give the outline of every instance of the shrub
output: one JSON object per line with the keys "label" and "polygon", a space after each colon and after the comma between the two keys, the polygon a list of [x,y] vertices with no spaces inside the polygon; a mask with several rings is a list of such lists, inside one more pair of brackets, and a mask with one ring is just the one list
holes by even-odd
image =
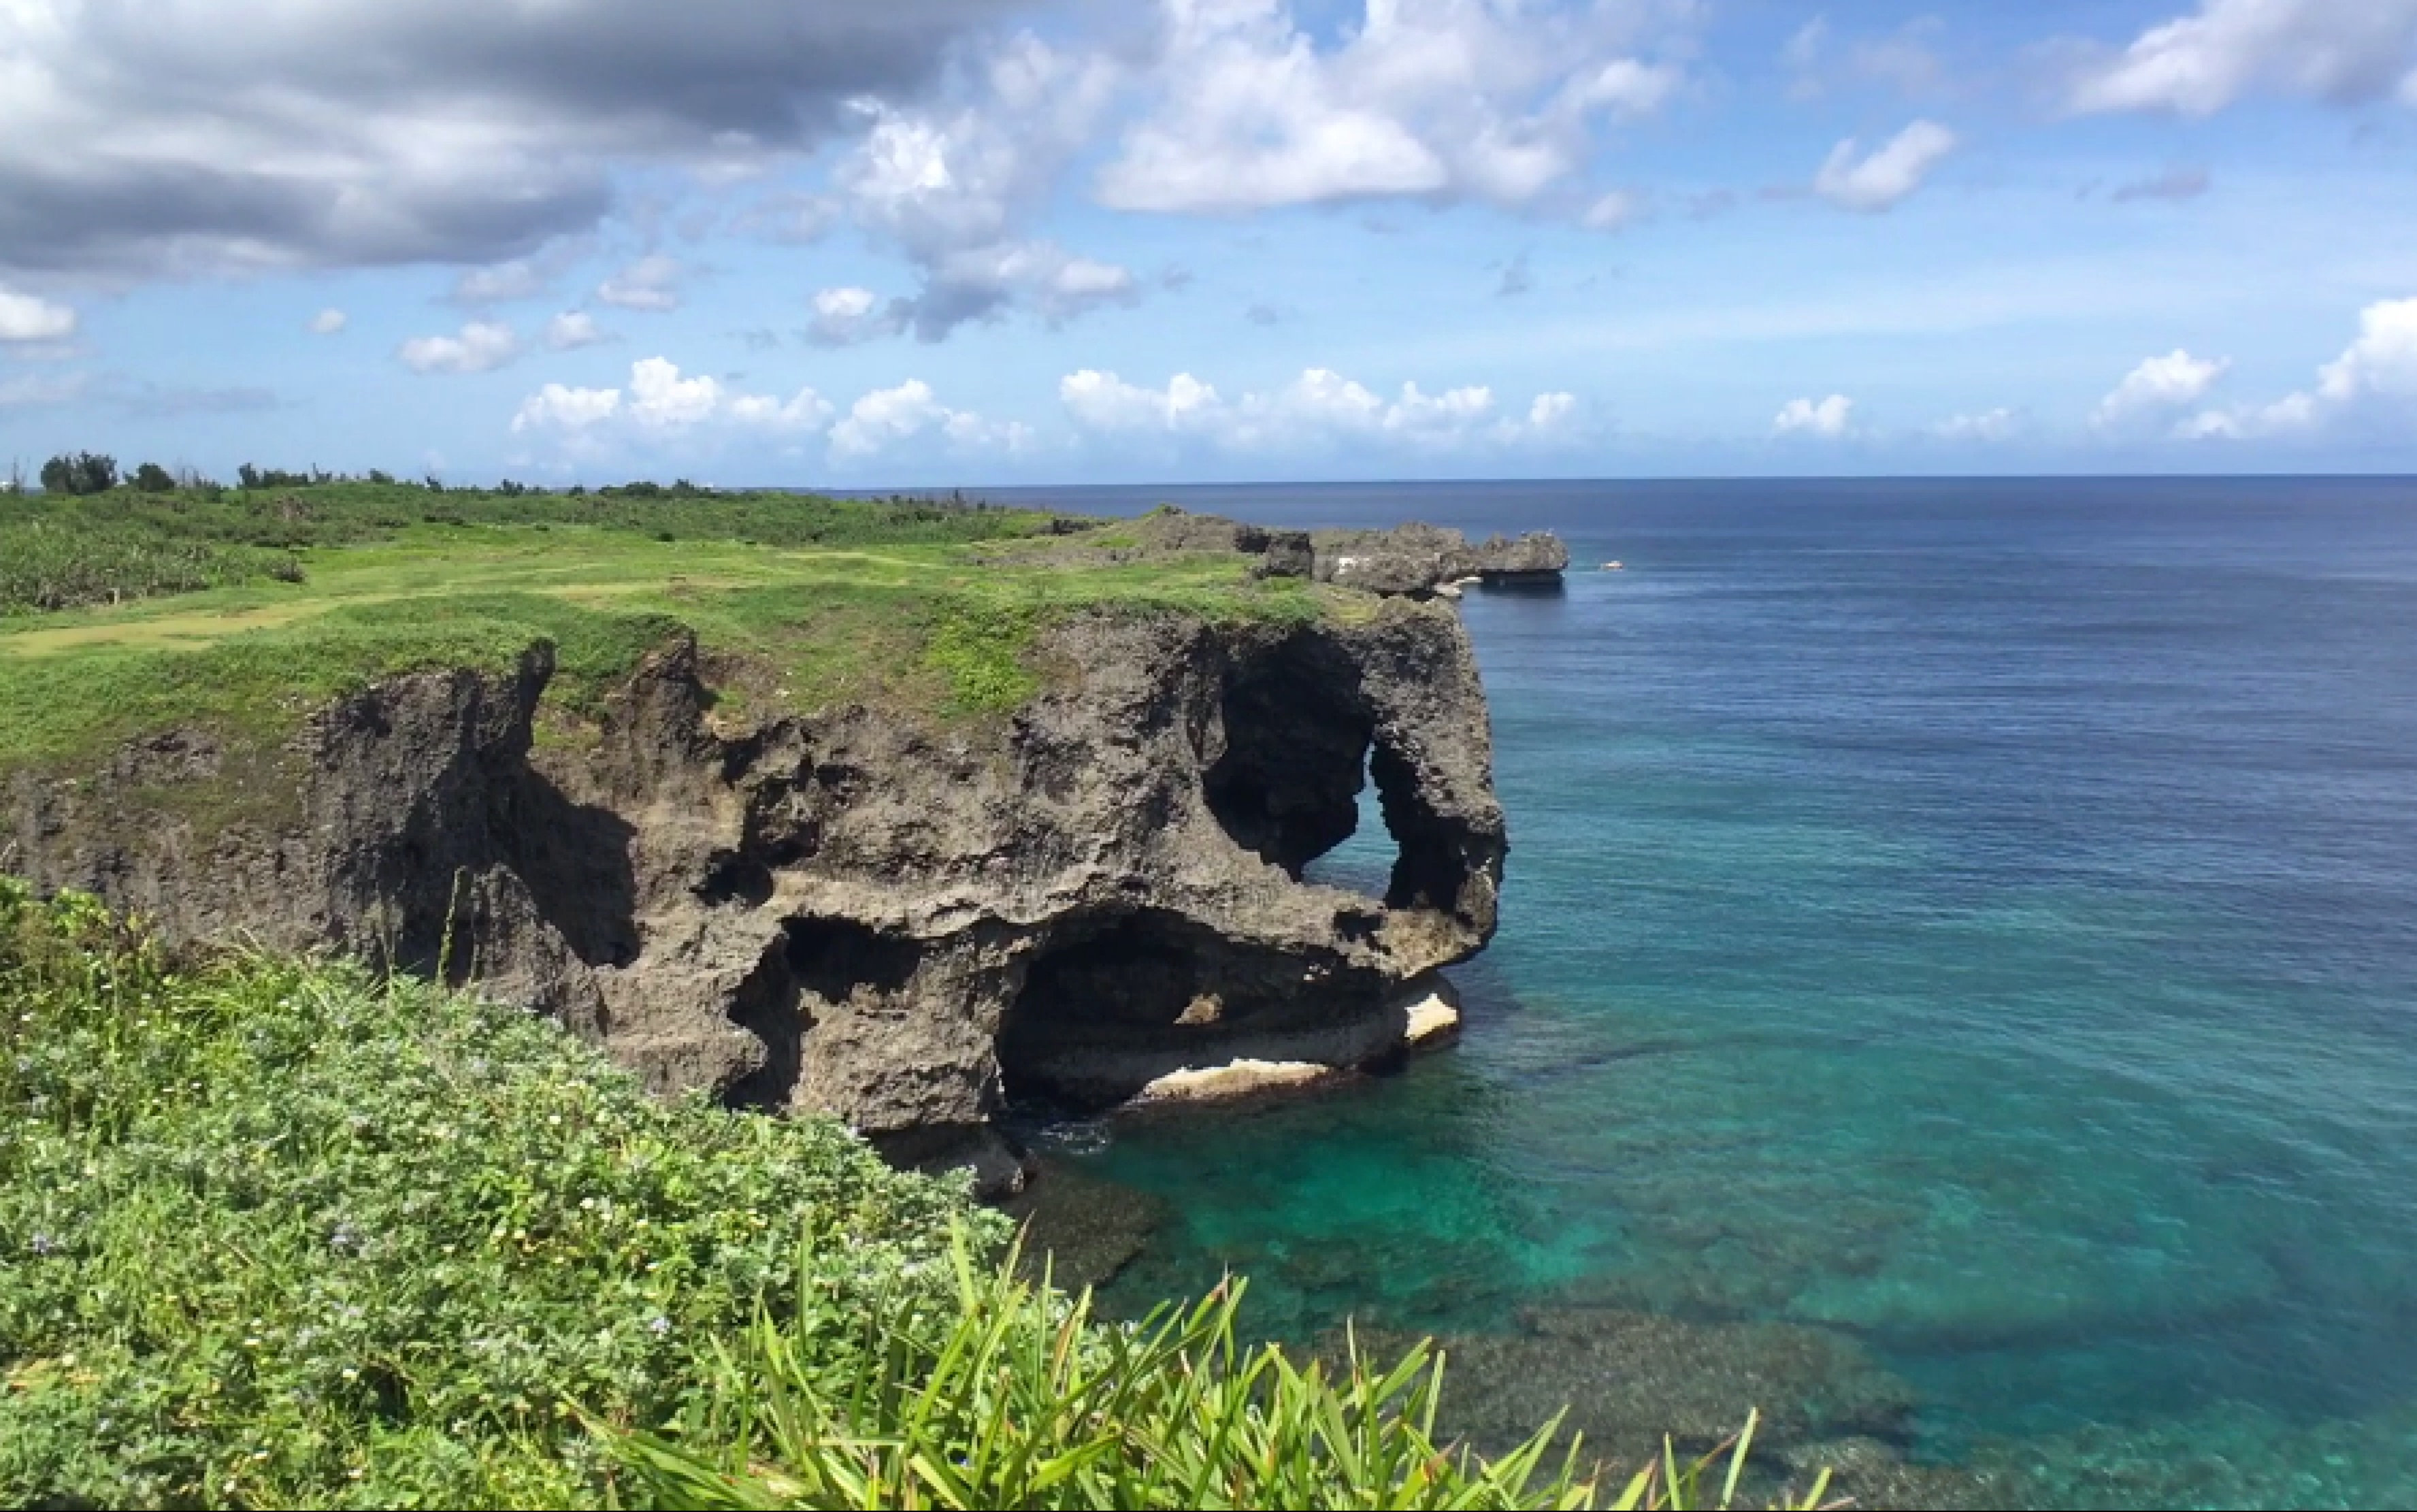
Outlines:
{"label": "shrub", "polygon": [[116,486],[118,480],[117,464],[114,458],[86,451],[71,455],[54,456],[43,465],[39,476],[43,489],[48,493],[73,496],[85,496],[106,493]]}
{"label": "shrub", "polygon": [[722,1334],[742,1331],[758,1307],[857,1313],[889,1296],[945,1296],[950,1222],[986,1247],[1002,1238],[1001,1219],[968,1210],[960,1189],[893,1170],[833,1123],[738,1116],[698,1100],[661,1104],[544,1020],[414,984],[376,985],[353,969],[237,955],[178,970],[87,898],[37,902],[20,883],[0,884],[0,1505],[330,1504],[397,1505],[590,1504],[605,1491],[607,1469],[570,1405],[610,1424],[652,1425],[672,1413]]}
{"label": "shrub", "polygon": [[139,466],[131,481],[139,491],[157,494],[174,491],[177,485],[175,479],[166,468],[155,463],[146,461]]}
{"label": "shrub", "polygon": [[37,518],[0,525],[0,614],[55,610],[210,588],[300,569],[291,555],[148,533],[122,523],[91,524],[71,518]]}

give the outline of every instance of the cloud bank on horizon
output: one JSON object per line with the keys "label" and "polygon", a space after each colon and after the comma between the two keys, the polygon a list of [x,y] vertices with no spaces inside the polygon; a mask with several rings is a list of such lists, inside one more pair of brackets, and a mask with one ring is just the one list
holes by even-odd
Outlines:
{"label": "cloud bank on horizon", "polygon": [[[242,459],[583,478],[678,471],[736,481],[925,482],[1312,476],[2417,467],[2417,0],[2085,0],[2055,8],[1636,0],[889,0],[882,7],[440,0],[0,0],[0,454],[100,447],[224,470]],[[125,394],[239,391],[245,405],[127,405]]]}

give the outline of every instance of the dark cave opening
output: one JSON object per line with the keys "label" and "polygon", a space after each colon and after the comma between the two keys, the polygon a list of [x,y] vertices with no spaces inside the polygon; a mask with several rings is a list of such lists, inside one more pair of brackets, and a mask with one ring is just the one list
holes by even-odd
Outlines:
{"label": "dark cave opening", "polygon": [[761,861],[725,851],[718,851],[712,856],[707,878],[693,890],[698,897],[710,907],[737,903],[758,909],[769,901],[776,888],[772,869]]}
{"label": "dark cave opening", "polygon": [[1299,636],[1228,667],[1220,702],[1225,747],[1206,775],[1206,798],[1212,813],[1233,840],[1299,879],[1307,865],[1349,840],[1360,827],[1360,795],[1366,784],[1368,757],[1375,739],[1375,721],[1352,692],[1358,683],[1346,658],[1323,641]]}
{"label": "dark cave opening", "polygon": [[887,934],[854,920],[814,916],[789,918],[728,1003],[727,1017],[764,1045],[764,1060],[723,1090],[722,1099],[728,1106],[774,1110],[788,1107],[802,1073],[805,1039],[821,1013],[869,1006],[904,988],[924,961],[925,946],[912,938]]}
{"label": "dark cave opening", "polygon": [[886,934],[851,919],[807,916],[786,920],[784,958],[802,990],[837,1006],[865,993],[890,994],[904,987],[922,963],[924,945],[912,938]]}
{"label": "dark cave opening", "polygon": [[1388,830],[1399,849],[1383,899],[1388,909],[1460,912],[1463,888],[1469,878],[1470,867],[1455,839],[1458,831],[1443,822],[1421,794],[1411,765],[1393,749],[1381,744],[1373,752],[1370,766]]}
{"label": "dark cave opening", "polygon": [[1011,1104],[1045,1104],[1070,1111],[1090,1111],[1099,1102],[1077,1092],[1066,1067],[1083,1057],[1175,1042],[1210,1031],[1254,1007],[1239,997],[1250,988],[1217,958],[1224,943],[1212,931],[1171,912],[1145,911],[1067,922],[1028,968],[1021,989],[1004,1016],[996,1043],[1004,1092]]}
{"label": "dark cave opening", "polygon": [[[1231,838],[1299,879],[1359,893],[1391,909],[1458,909],[1470,867],[1451,826],[1443,822],[1422,794],[1414,763],[1391,742],[1361,693],[1359,671],[1340,649],[1321,638],[1303,634],[1234,664],[1226,672],[1221,706],[1224,748],[1205,777],[1208,805]],[[1385,838],[1363,832],[1363,807],[1374,807]]]}
{"label": "dark cave opening", "polygon": [[1120,1102],[1157,1074],[1262,1036],[1314,1029],[1382,999],[1386,985],[1381,976],[1324,955],[1233,941],[1208,925],[1167,910],[1144,910],[1066,921],[1028,966],[1022,986],[1002,1019],[996,1046],[1004,1091],[1010,1104],[1083,1114]]}

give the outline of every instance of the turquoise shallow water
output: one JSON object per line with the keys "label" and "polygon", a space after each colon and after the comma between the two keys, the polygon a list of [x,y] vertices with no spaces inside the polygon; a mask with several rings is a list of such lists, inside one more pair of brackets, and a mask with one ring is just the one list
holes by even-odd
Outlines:
{"label": "turquoise shallow water", "polygon": [[[1347,1316],[1412,1329],[1501,1330],[1537,1302],[1603,1304],[1688,1318],[1807,1323],[1864,1343],[1920,1396],[1907,1447],[1920,1459],[2008,1467],[2029,1505],[2380,1506],[2417,1499],[2417,483],[2273,481],[1429,485],[1070,493],[1067,503],[1106,511],[1169,499],[1272,523],[1360,524],[1420,517],[1479,530],[1556,527],[1586,566],[1619,557],[1626,573],[1574,572],[1560,597],[1473,595],[1464,610],[1485,669],[1513,848],[1500,939],[1459,976],[1472,1009],[1461,1047],[1341,1095],[1178,1123],[1121,1124],[1088,1160],[1101,1174],[1168,1196],[1178,1214],[1117,1286],[1130,1298],[1201,1290],[1229,1266],[1250,1273],[1262,1328],[1307,1336]],[[1326,866],[1346,879],[1388,855],[1374,819]]]}

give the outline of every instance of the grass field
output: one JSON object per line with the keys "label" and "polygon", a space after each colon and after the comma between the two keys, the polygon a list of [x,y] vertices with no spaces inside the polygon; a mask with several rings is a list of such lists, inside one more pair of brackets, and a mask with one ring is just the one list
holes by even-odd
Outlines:
{"label": "grass field", "polygon": [[403,485],[330,484],[252,500],[129,495],[68,500],[0,499],[0,770],[70,769],[146,730],[203,725],[234,743],[273,742],[313,708],[381,676],[435,664],[503,669],[540,640],[557,652],[549,717],[575,722],[646,652],[688,632],[700,642],[727,712],[751,716],[864,702],[936,722],[992,716],[1032,697],[1049,675],[1031,653],[1048,622],[1079,612],[1306,620],[1329,595],[1295,580],[1253,581],[1239,556],[1193,556],[1106,567],[1058,565],[998,543],[1052,530],[1051,518],[1026,512],[755,496],[639,499],[427,492]]}

